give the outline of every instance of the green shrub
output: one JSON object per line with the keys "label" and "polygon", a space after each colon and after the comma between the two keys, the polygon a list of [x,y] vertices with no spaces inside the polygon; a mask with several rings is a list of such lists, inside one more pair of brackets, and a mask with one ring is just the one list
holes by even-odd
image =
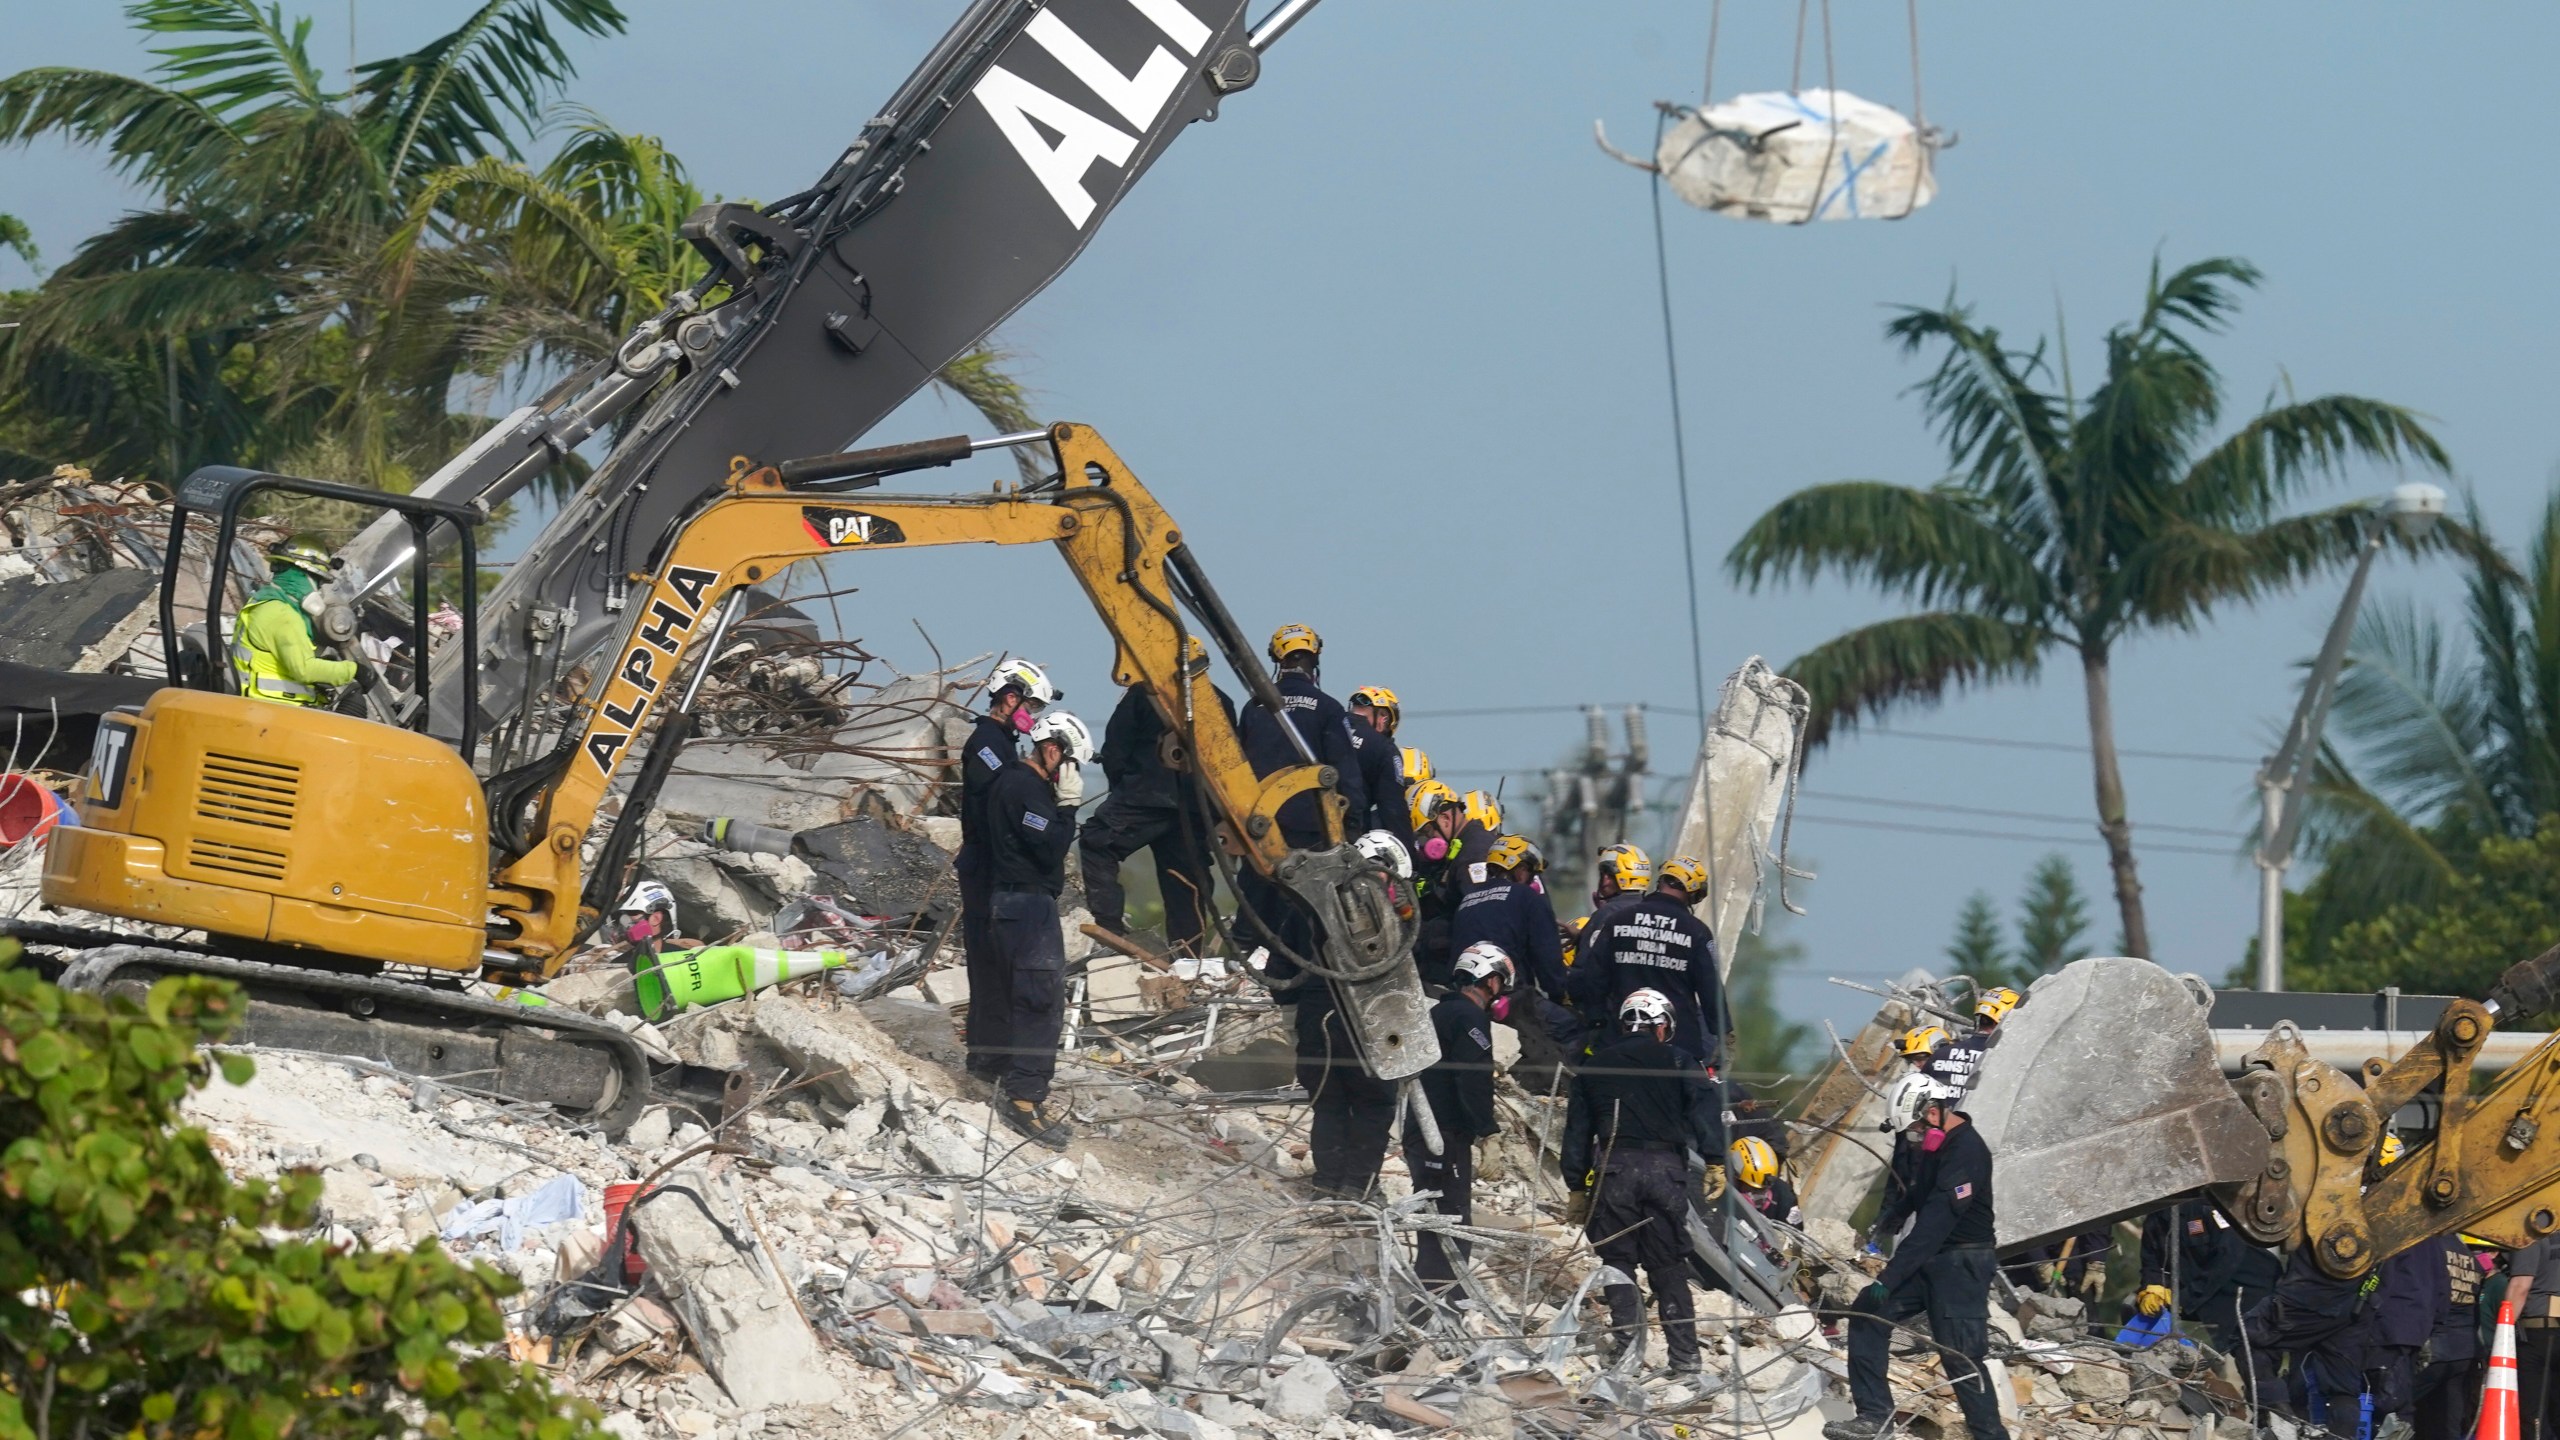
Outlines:
{"label": "green shrub", "polygon": [[336,1248],[295,1234],[313,1225],[319,1178],[297,1173],[276,1184],[230,1177],[199,1130],[178,1125],[180,1101],[219,1068],[235,1084],[251,1074],[246,1057],[208,1054],[245,1005],[234,986],[195,977],[161,980],[142,1003],[64,990],[0,958],[0,1440],[109,1435],[200,1437],[510,1436],[559,1440],[596,1435],[592,1406],[556,1394],[539,1372],[506,1360],[500,1300],[517,1288],[509,1276],[454,1261],[432,1241],[410,1252]]}

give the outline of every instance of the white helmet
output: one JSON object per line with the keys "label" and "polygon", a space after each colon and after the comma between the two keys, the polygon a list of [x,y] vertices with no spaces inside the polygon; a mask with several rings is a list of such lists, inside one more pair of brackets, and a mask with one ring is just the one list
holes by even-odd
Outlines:
{"label": "white helmet", "polygon": [[1631,993],[1621,1001],[1617,1011],[1617,1018],[1622,1029],[1634,1030],[1674,1024],[1674,1012],[1670,999],[1660,991],[1649,988],[1640,988]]}
{"label": "white helmet", "polygon": [[1498,945],[1489,941],[1479,941],[1469,945],[1454,961],[1454,972],[1462,986],[1478,982],[1494,976],[1500,976],[1499,993],[1510,993],[1516,982],[1516,969],[1509,955]]}
{"label": "white helmet", "polygon": [[1019,690],[1029,702],[1043,706],[1055,703],[1063,698],[1063,693],[1052,684],[1043,668],[1025,659],[1009,658],[995,665],[985,685],[985,694],[991,702],[1008,689]]}
{"label": "white helmet", "polygon": [[1359,854],[1399,879],[1410,879],[1412,875],[1412,858],[1405,845],[1387,830],[1372,830],[1357,837],[1352,843]]}
{"label": "white helmet", "polygon": [[1950,1097],[1953,1091],[1922,1071],[1914,1070],[1897,1079],[1886,1098],[1889,1129],[1897,1132],[1907,1130],[1918,1123],[1925,1106]]}
{"label": "white helmet", "polygon": [[1069,761],[1080,763],[1092,760],[1095,750],[1091,733],[1084,723],[1071,713],[1061,710],[1051,710],[1043,713],[1033,721],[1031,728],[1022,738],[1021,744],[1025,751],[1047,740],[1056,740],[1065,744]]}
{"label": "white helmet", "polygon": [[618,913],[642,913],[662,910],[672,915],[676,912],[677,904],[670,890],[663,884],[654,880],[643,879],[637,883],[617,908]]}

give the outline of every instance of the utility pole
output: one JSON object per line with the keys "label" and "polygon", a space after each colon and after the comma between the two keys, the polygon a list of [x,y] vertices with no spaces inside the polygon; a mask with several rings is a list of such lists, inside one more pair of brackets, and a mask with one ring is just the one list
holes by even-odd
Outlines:
{"label": "utility pole", "polygon": [[1541,848],[1545,852],[1552,893],[1577,896],[1591,888],[1593,860],[1599,848],[1625,840],[1643,812],[1649,760],[1647,717],[1642,706],[1629,706],[1622,715],[1624,747],[1613,755],[1608,713],[1599,705],[1584,707],[1586,731],[1583,746],[1571,762],[1547,772],[1547,794],[1541,809]]}
{"label": "utility pole", "polygon": [[2321,732],[2342,671],[2345,652],[2371,569],[2393,527],[2412,543],[2432,529],[2445,510],[2445,491],[2431,484],[2415,482],[2401,485],[2375,507],[2364,547],[2278,750],[2260,766],[2256,779],[2262,805],[2261,833],[2254,857],[2261,876],[2258,970],[2258,989],[2268,992],[2283,991],[2283,882],[2300,830],[2306,787],[2319,753]]}

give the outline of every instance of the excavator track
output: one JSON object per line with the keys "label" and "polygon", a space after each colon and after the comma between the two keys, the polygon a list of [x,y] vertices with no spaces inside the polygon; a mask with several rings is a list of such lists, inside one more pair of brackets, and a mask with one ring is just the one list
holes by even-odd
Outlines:
{"label": "excavator track", "polygon": [[636,1040],[612,1026],[566,1008],[491,1001],[415,981],[272,964],[226,956],[204,949],[68,927],[15,926],[7,932],[29,945],[70,950],[60,981],[67,988],[103,993],[137,991],[166,976],[193,973],[240,984],[251,1002],[233,1041],[370,1060],[412,1076],[440,1080],[514,1100],[545,1103],[594,1122],[609,1135],[620,1136],[651,1101],[651,1063]]}

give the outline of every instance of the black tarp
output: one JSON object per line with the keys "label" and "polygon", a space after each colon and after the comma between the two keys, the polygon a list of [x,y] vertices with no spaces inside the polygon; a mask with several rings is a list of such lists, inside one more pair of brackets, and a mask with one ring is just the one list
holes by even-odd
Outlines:
{"label": "black tarp", "polygon": [[0,759],[5,759],[5,768],[77,771],[85,766],[100,717],[122,706],[139,706],[162,685],[160,681],[99,674],[71,673],[0,660]]}

